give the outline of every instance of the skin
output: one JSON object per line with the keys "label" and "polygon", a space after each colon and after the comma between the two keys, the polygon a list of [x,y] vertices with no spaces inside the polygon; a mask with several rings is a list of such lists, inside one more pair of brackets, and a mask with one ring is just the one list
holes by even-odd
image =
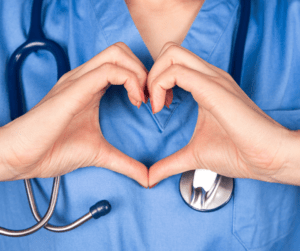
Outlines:
{"label": "skin", "polygon": [[124,43],[118,43],[103,51],[83,65],[65,74],[45,97],[30,111],[1,128],[0,133],[0,141],[4,143],[0,149],[1,155],[0,176],[2,181],[39,177],[53,177],[70,172],[80,167],[91,166],[100,166],[124,174],[140,183],[143,187],[148,187],[148,169],[141,163],[127,156],[109,144],[102,135],[99,123],[99,103],[109,85],[124,85],[128,93],[129,98],[133,105],[140,106],[144,98],[144,91],[147,75],[147,71],[140,61]]}
{"label": "skin", "polygon": [[125,0],[132,18],[142,38],[154,60],[155,61],[164,45],[168,42],[171,41],[177,44],[181,44],[204,2],[204,0],[132,0]]}
{"label": "skin", "polygon": [[[227,73],[209,64],[194,54],[179,45],[182,41],[197,13],[194,8],[201,8],[203,1],[160,0],[154,1],[147,0],[139,1],[132,0],[127,4],[135,23],[141,24],[141,34],[155,62],[149,74],[140,61],[124,43],[118,43],[106,49],[89,61],[64,75],[40,103],[23,116],[0,128],[0,176],[2,181],[38,177],[53,177],[65,174],[81,167],[90,166],[99,166],[121,173],[135,180],[145,187],[152,186],[163,179],[175,174],[198,168],[208,169],[230,177],[249,178],[273,182],[300,185],[299,154],[300,143],[298,131],[289,131],[269,117],[253,103]],[[142,164],[120,152],[108,143],[103,136],[99,124],[99,102],[110,84],[115,85],[124,85],[128,92],[128,96],[133,105],[140,106],[142,101],[145,101],[144,90],[148,90],[154,113],[160,111],[164,105],[169,105],[172,101],[172,87],[176,85],[192,93],[199,106],[198,119],[194,134],[188,145],[176,153],[154,164],[149,170]],[[174,20],[180,16],[184,24],[181,29],[170,29],[172,21],[160,26],[169,20]],[[153,25],[147,21],[156,12],[159,16]],[[142,4],[144,9],[144,22],[137,13],[142,7],[136,4]],[[158,11],[159,7],[164,8],[165,15]],[[163,37],[160,42],[150,37],[159,38]],[[189,12],[195,14],[188,17]]]}
{"label": "skin", "polygon": [[154,164],[149,171],[149,185],[152,186],[163,179],[176,174],[195,169],[209,169],[227,177],[256,179],[264,181],[300,185],[300,173],[298,151],[300,146],[299,133],[290,131],[265,114],[238,86],[228,73],[206,62],[191,52],[174,43],[166,43],[148,76],[148,87],[154,113],[159,112],[163,107],[167,91],[176,85],[191,93],[198,104],[199,108],[198,119],[194,133],[188,145],[172,155]]}

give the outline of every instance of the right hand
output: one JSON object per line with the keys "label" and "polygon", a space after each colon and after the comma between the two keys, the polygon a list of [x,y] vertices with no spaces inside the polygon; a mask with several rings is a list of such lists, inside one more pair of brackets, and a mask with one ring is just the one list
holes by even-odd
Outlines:
{"label": "right hand", "polygon": [[128,97],[133,105],[140,106],[142,101],[145,101],[144,92],[147,76],[147,70],[140,61],[124,43],[116,43],[100,53],[84,64],[63,75],[47,95],[33,108],[29,112],[0,128],[0,154],[2,158],[0,168],[0,180],[7,180],[26,179],[36,177],[53,177],[63,175],[80,167],[91,166],[103,167],[123,174],[137,181],[144,187],[148,187],[148,169],[144,165],[121,152],[108,143],[103,136],[99,123],[99,103],[109,85],[124,85],[128,93]]}

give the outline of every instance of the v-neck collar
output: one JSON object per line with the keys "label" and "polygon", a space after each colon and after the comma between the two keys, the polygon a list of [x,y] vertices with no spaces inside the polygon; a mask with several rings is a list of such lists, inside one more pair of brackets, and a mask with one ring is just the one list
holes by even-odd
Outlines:
{"label": "v-neck collar", "polygon": [[[141,61],[149,71],[154,63],[152,57],[137,28],[136,27],[128,8],[124,0],[90,0],[94,8],[95,13],[104,36],[107,42],[108,46],[121,41],[125,43]],[[208,62],[210,57],[231,18],[234,11],[239,3],[239,0],[205,0],[181,45],[199,56]],[[161,111],[153,116],[151,109],[150,102],[146,103],[147,108],[152,116],[161,132],[164,131],[172,115],[176,109],[184,100],[188,93],[176,86],[173,90],[173,101],[169,108],[165,107]]]}

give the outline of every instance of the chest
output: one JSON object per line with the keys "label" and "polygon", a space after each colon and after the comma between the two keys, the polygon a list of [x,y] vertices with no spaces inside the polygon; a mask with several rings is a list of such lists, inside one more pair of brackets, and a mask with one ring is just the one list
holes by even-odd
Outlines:
{"label": "chest", "polygon": [[132,18],[142,38],[154,60],[157,58],[164,44],[171,41],[180,44],[182,43],[191,26],[202,6],[204,0],[174,1],[170,4],[168,0],[163,4],[154,6],[144,3],[147,1],[137,1],[134,0],[126,2]]}

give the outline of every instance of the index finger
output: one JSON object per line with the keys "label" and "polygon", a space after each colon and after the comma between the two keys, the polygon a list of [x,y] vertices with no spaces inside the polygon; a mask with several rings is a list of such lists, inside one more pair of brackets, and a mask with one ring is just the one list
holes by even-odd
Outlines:
{"label": "index finger", "polygon": [[74,69],[63,76],[61,78],[58,82],[58,85],[63,82],[69,78],[70,80],[78,78],[87,73],[106,63],[111,63],[134,72],[137,76],[142,90],[146,84],[147,70],[140,60],[135,56],[128,46],[123,43],[119,42],[111,46],[104,50],[82,65]]}
{"label": "index finger", "polygon": [[[231,76],[225,71],[209,63],[200,57],[183,47],[177,44],[172,42],[167,42],[163,47],[160,53],[158,58],[162,56],[166,51],[170,49],[170,47],[174,46],[179,48],[184,51],[193,55],[205,65],[212,70],[216,72],[224,77],[228,80],[233,80]],[[209,75],[208,72],[202,72]],[[185,66],[187,66],[186,64]],[[200,71],[200,68],[199,69]]]}
{"label": "index finger", "polygon": [[220,85],[229,91],[233,93],[241,98],[246,101],[250,99],[249,98],[234,81],[230,74],[219,68],[215,66],[210,64],[195,54],[188,50],[172,42],[169,42],[163,47],[159,56],[148,75],[148,82],[147,84],[150,95],[151,95],[152,85],[154,80],[171,66],[174,65],[180,65],[189,69],[197,71],[205,75],[222,79],[228,81],[220,81]]}
{"label": "index finger", "polygon": [[161,52],[155,63],[149,73],[148,78],[148,86],[150,91],[151,87],[152,81],[156,78],[169,67],[175,64],[185,66],[183,67],[189,68],[193,70],[199,71],[207,75],[217,76],[218,74],[204,63],[205,61],[193,53],[186,49],[174,43],[169,42],[163,47]]}

